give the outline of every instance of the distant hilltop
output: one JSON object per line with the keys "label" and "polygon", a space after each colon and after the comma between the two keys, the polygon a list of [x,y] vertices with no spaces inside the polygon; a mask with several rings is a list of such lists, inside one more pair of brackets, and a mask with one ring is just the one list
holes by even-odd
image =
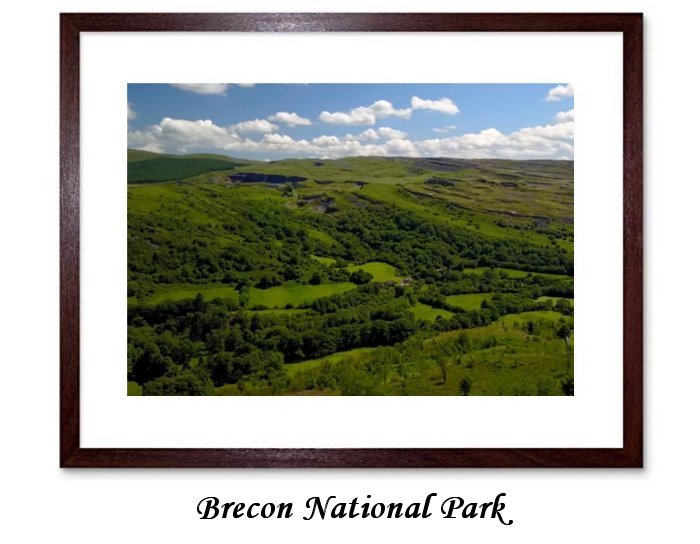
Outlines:
{"label": "distant hilltop", "polygon": [[[490,170],[494,168],[517,169],[521,174],[536,170],[540,174],[550,168],[557,171],[570,170],[573,176],[573,161],[561,160],[460,159],[443,157],[425,158],[397,157],[349,157],[337,159],[299,158],[282,159],[277,161],[260,161],[235,158],[224,155],[208,153],[186,154],[161,154],[143,150],[127,149],[128,183],[145,183],[184,180],[209,173],[220,172],[232,181],[277,183],[300,182],[309,179],[323,179],[324,175],[347,171],[358,173],[363,171],[392,170],[398,165],[405,175],[420,175],[426,173],[453,173],[463,171]],[[447,183],[435,179],[432,183]]]}

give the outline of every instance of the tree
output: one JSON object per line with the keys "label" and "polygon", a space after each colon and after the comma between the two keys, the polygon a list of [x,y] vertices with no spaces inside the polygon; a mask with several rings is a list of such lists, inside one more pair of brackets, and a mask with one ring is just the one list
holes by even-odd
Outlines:
{"label": "tree", "polygon": [[264,275],[259,280],[256,287],[262,289],[266,289],[278,285],[281,283],[280,279],[274,276]]}
{"label": "tree", "polygon": [[448,366],[447,359],[443,357],[442,357],[437,360],[437,363],[440,370],[443,384],[446,383],[448,376]]}
{"label": "tree", "polygon": [[282,274],[285,280],[285,281],[289,281],[298,280],[301,275],[300,271],[295,267],[287,264],[283,270]]}
{"label": "tree", "polygon": [[472,383],[470,378],[466,377],[464,377],[460,382],[460,390],[463,396],[469,396],[471,392],[472,388]]}
{"label": "tree", "polygon": [[574,382],[573,377],[568,377],[561,382],[562,392],[563,390],[564,395],[569,396],[574,396]]}
{"label": "tree", "polygon": [[458,336],[456,341],[456,345],[458,350],[460,354],[466,354],[471,348],[471,341],[468,334],[463,331]]}
{"label": "tree", "polygon": [[219,386],[228,383],[232,383],[236,380],[232,380],[235,357],[231,352],[221,352],[207,359],[207,365],[211,378],[216,386]]}
{"label": "tree", "polygon": [[372,281],[373,275],[361,269],[352,272],[349,278],[352,283],[359,285],[366,284]]}
{"label": "tree", "polygon": [[173,377],[166,376],[144,383],[142,394],[145,396],[173,396],[177,395],[186,396],[203,396],[211,393],[211,382],[203,380],[192,372],[188,371]]}
{"label": "tree", "polygon": [[571,329],[566,324],[562,324],[559,328],[556,333],[557,337],[558,337],[564,340],[567,345],[568,345],[568,339],[571,333]]}
{"label": "tree", "polygon": [[322,275],[318,272],[314,272],[309,281],[309,284],[313,285],[317,285],[321,284],[323,280]]}
{"label": "tree", "polygon": [[141,384],[164,375],[173,365],[171,359],[162,355],[157,345],[152,342],[148,342],[143,346],[143,350],[133,363],[131,379]]}

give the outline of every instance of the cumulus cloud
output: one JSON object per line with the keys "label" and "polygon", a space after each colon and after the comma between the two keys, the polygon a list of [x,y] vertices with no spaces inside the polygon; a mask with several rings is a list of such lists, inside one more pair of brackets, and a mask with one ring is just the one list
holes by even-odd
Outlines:
{"label": "cumulus cloud", "polygon": [[373,125],[376,121],[376,117],[372,111],[367,108],[356,108],[347,113],[341,112],[333,112],[323,111],[319,116],[319,120],[325,123],[331,124],[354,125]]}
{"label": "cumulus cloud", "polygon": [[560,101],[564,98],[574,96],[574,89],[572,85],[568,84],[566,85],[559,85],[549,90],[547,95],[545,99],[547,101]]}
{"label": "cumulus cloud", "polygon": [[219,83],[208,83],[200,84],[182,83],[180,84],[171,84],[171,86],[186,92],[191,92],[204,95],[226,95],[229,84]]}
{"label": "cumulus cloud", "polygon": [[394,139],[398,138],[401,139],[406,137],[407,133],[402,131],[387,127],[380,127],[377,131],[380,137],[390,139]]}
{"label": "cumulus cloud", "polygon": [[324,111],[319,115],[319,119],[323,122],[330,124],[341,125],[374,125],[377,119],[381,119],[394,116],[405,119],[411,118],[411,108],[401,109],[395,109],[391,102],[384,100],[380,100],[367,107],[362,106],[353,109],[348,112],[332,112]]}
{"label": "cumulus cloud", "polygon": [[299,126],[305,126],[312,125],[311,120],[303,117],[293,112],[278,112],[273,115],[268,116],[268,120],[285,124],[292,127]]}
{"label": "cumulus cloud", "polygon": [[240,83],[235,85],[245,88],[250,88],[255,87],[255,83]]}
{"label": "cumulus cloud", "polygon": [[558,123],[564,123],[570,121],[574,121],[574,109],[570,109],[572,110],[557,113],[555,117],[555,121]]}
{"label": "cumulus cloud", "polygon": [[[328,159],[350,156],[439,156],[461,158],[554,159],[573,159],[574,147],[574,133],[573,110],[558,113],[553,124],[525,127],[508,134],[491,127],[479,132],[420,140],[411,140],[406,133],[389,127],[370,128],[362,132],[342,136],[321,135],[309,140],[299,139],[277,132],[275,125],[259,119],[225,127],[218,126],[210,120],[194,121],[164,118],[160,123],[128,132],[129,147],[159,152],[189,152],[201,150],[218,150],[232,154],[241,153],[280,157],[314,157]],[[248,130],[254,123],[265,130]]]}
{"label": "cumulus cloud", "polygon": [[384,147],[386,150],[386,155],[393,156],[406,156],[415,157],[420,155],[415,143],[409,140],[400,138],[394,138],[387,141]]}
{"label": "cumulus cloud", "polygon": [[238,135],[223,127],[218,126],[210,120],[185,120],[166,117],[159,124],[128,131],[128,137],[129,147],[143,149],[155,152],[178,152],[183,153],[193,149],[228,149],[232,142],[238,139]]}
{"label": "cumulus cloud", "polygon": [[256,119],[252,120],[241,122],[231,126],[232,131],[236,133],[241,133],[245,134],[250,133],[271,133],[277,131],[278,126],[263,119]]}
{"label": "cumulus cloud", "polygon": [[432,129],[434,132],[439,133],[447,133],[456,130],[456,125],[446,125],[442,127],[436,127]]}
{"label": "cumulus cloud", "polygon": [[[359,140],[363,141],[370,140],[377,140],[381,139],[379,133],[375,130],[370,128],[360,133],[356,136]],[[349,134],[346,136],[350,137],[353,135]]]}
{"label": "cumulus cloud", "polygon": [[487,129],[480,132],[416,142],[417,149],[422,156],[443,156],[465,158],[547,159],[573,159],[573,122],[557,123],[558,124],[523,128],[510,134],[504,134],[494,128]]}
{"label": "cumulus cloud", "polygon": [[455,115],[460,111],[456,104],[450,99],[445,97],[438,100],[425,100],[413,95],[411,102],[411,108],[414,110],[427,110],[434,111],[450,115]]}
{"label": "cumulus cloud", "polygon": [[136,118],[137,114],[133,107],[131,103],[127,103],[127,118],[128,120],[132,120]]}
{"label": "cumulus cloud", "polygon": [[449,98],[442,98],[438,100],[428,100],[413,96],[411,102],[411,107],[400,109],[395,108],[392,103],[386,100],[379,100],[368,106],[361,106],[345,112],[335,112],[323,111],[318,118],[325,123],[339,125],[374,125],[380,119],[395,117],[406,119],[410,118],[414,110],[428,110],[453,115],[460,111],[457,105]]}
{"label": "cumulus cloud", "polygon": [[401,139],[407,136],[406,132],[388,127],[381,127],[376,130],[374,129],[368,129],[360,133],[355,136],[348,134],[347,137],[354,137],[362,141],[372,140],[373,141],[384,139]]}
{"label": "cumulus cloud", "polygon": [[380,100],[373,103],[370,107],[378,119],[381,119],[394,116],[404,119],[407,119],[411,117],[411,109],[407,108],[403,109],[395,109],[392,104],[392,103],[386,100]]}

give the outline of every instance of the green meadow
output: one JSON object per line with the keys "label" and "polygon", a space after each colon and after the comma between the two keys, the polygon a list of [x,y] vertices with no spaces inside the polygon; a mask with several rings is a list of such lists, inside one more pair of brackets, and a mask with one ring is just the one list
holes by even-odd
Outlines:
{"label": "green meadow", "polygon": [[251,307],[262,306],[268,308],[283,308],[287,306],[295,307],[308,304],[319,298],[326,297],[353,289],[357,286],[348,282],[334,283],[314,285],[291,283],[264,289],[250,288],[250,294],[249,303]]}
{"label": "green meadow", "polygon": [[493,297],[493,293],[479,293],[477,294],[465,294],[451,295],[446,297],[449,304],[459,307],[465,310],[477,310],[481,309],[483,301],[489,300]]}
{"label": "green meadow", "polygon": [[353,272],[358,270],[362,270],[372,275],[372,281],[379,282],[399,282],[403,279],[397,273],[396,268],[389,264],[381,262],[370,262],[361,264],[349,266],[347,267],[348,271]]}

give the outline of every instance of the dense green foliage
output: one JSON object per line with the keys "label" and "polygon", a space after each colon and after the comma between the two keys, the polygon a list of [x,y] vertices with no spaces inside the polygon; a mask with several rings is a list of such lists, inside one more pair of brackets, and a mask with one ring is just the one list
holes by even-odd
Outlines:
{"label": "dense green foliage", "polygon": [[[285,161],[237,166],[236,171],[305,178],[304,183],[269,183],[234,181],[225,173],[195,173],[187,182],[131,184],[128,203],[129,331],[128,369],[129,393],[149,395],[268,394],[439,394],[462,395],[517,394],[569,394],[573,392],[573,191],[571,163],[551,161],[442,161],[452,167],[447,184],[434,181],[448,178],[427,160],[359,158],[336,161]],[[129,166],[160,162],[216,161],[131,154]]]}

